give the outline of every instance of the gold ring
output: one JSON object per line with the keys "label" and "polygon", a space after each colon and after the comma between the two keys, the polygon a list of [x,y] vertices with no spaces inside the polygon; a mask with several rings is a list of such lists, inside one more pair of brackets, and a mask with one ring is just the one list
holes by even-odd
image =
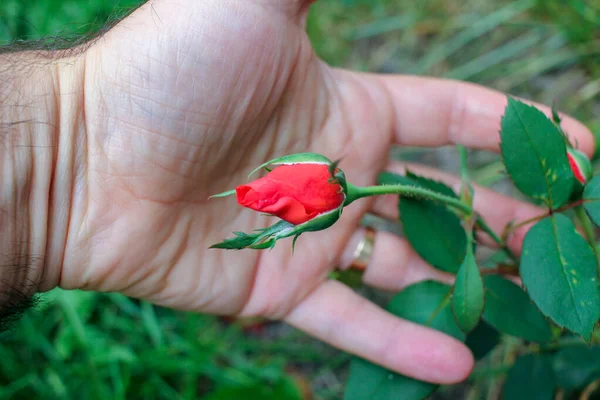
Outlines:
{"label": "gold ring", "polygon": [[374,248],[375,234],[376,231],[373,228],[367,227],[363,237],[358,244],[354,252],[353,256],[353,260],[351,264],[350,263],[350,268],[358,270],[365,270],[371,260]]}

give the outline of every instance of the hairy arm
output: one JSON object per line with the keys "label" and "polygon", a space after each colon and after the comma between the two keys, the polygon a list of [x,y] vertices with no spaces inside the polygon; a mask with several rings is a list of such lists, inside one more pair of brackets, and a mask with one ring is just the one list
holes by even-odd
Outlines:
{"label": "hairy arm", "polygon": [[57,53],[25,51],[0,53],[0,273],[0,330],[5,328],[33,303],[33,296],[37,291],[50,289],[56,286],[60,276],[60,261],[66,233],[70,197],[73,179],[73,157],[71,153],[74,134],[73,121],[77,92],[74,83],[65,87],[60,87],[71,79],[60,79],[65,73],[72,75],[78,64],[76,60],[56,57]]}

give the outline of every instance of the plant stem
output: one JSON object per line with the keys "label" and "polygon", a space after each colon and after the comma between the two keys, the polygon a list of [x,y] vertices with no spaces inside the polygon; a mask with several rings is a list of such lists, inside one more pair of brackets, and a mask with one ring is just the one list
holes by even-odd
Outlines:
{"label": "plant stem", "polygon": [[[460,157],[461,181],[461,189],[460,198],[462,202],[470,207],[474,206],[473,205],[474,190],[470,184],[470,180],[468,168],[467,155],[467,151],[465,147],[461,145],[457,145],[458,152]],[[464,216],[465,223],[472,223],[474,215],[470,214]]]}
{"label": "plant stem", "polygon": [[467,152],[466,148],[462,145],[457,145],[458,152],[459,152],[461,168],[461,178],[464,186],[469,180],[468,168],[467,161]]}
{"label": "plant stem", "polygon": [[532,344],[527,347],[524,353],[532,353],[547,352],[553,350],[569,347],[583,345],[589,345],[584,340],[577,338],[572,338],[568,337],[566,338],[560,339],[554,342],[542,344]]}
{"label": "plant stem", "polygon": [[600,274],[600,253],[597,248],[596,239],[594,228],[582,205],[578,205],[575,210],[576,217],[581,225],[585,236],[588,242],[592,248],[594,254],[596,258],[597,267]]}
{"label": "plant stem", "polygon": [[575,208],[581,205],[586,201],[582,200],[579,200],[572,203],[563,206],[554,210],[550,210],[544,213],[526,220],[520,222],[512,226],[508,233],[511,233],[517,229],[527,224],[539,221],[555,213],[559,213],[567,210],[573,208]]}
{"label": "plant stem", "polygon": [[348,205],[354,201],[361,198],[380,195],[391,194],[395,194],[404,197],[419,199],[426,199],[445,204],[458,210],[467,215],[473,214],[473,209],[467,205],[463,203],[458,199],[435,192],[431,190],[416,186],[399,184],[400,185],[386,185],[363,187],[358,187],[348,184],[348,193],[345,205]]}
{"label": "plant stem", "polygon": [[519,271],[516,265],[498,265],[498,268],[481,268],[480,271],[481,275],[508,275],[512,276],[519,277]]}
{"label": "plant stem", "polygon": [[493,230],[481,216],[478,216],[476,222],[476,226],[490,236],[495,243],[499,245],[502,250],[514,261],[518,262],[518,258],[507,245]]}

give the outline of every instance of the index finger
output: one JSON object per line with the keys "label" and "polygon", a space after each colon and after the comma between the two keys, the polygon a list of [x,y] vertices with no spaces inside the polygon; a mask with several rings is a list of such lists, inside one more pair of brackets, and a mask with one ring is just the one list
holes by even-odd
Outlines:
{"label": "index finger", "polygon": [[[451,144],[461,144],[467,147],[495,151],[499,151],[501,117],[507,104],[507,95],[475,84],[441,79],[406,76],[374,76],[386,89],[390,96],[394,114],[394,137],[398,144],[412,146],[439,146]],[[573,118],[564,115],[562,126],[573,143],[577,143],[580,150],[591,156],[595,149],[594,137],[588,128]],[[535,106],[550,117],[552,111],[549,107],[525,101]]]}

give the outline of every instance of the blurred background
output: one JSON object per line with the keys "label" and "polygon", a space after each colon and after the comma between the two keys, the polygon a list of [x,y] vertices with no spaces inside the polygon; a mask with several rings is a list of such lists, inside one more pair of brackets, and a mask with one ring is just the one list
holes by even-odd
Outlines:
{"label": "blurred background", "polygon": [[[29,312],[0,341],[0,399],[263,399],[267,400],[342,399],[349,357],[279,323],[263,324],[259,321],[234,321],[164,309],[118,295],[56,290],[41,297],[39,307]],[[307,28],[318,54],[331,65],[373,72],[430,75],[479,83],[546,104],[556,104],[561,111],[574,115],[600,135],[600,0],[319,0],[311,9]],[[96,31],[140,4],[135,0],[0,0],[0,45],[17,41],[42,40],[50,44],[76,40],[80,35]],[[436,399],[499,399],[500,385],[512,363],[515,339],[486,332],[483,341],[471,345],[487,351],[497,340],[501,344],[480,361],[468,383],[441,389]],[[484,185],[501,185],[504,178],[496,155],[475,156],[474,179]],[[391,156],[421,160],[452,169],[453,151],[442,150],[425,153],[416,149],[396,149]],[[377,294],[361,289],[366,295],[377,299]]]}

